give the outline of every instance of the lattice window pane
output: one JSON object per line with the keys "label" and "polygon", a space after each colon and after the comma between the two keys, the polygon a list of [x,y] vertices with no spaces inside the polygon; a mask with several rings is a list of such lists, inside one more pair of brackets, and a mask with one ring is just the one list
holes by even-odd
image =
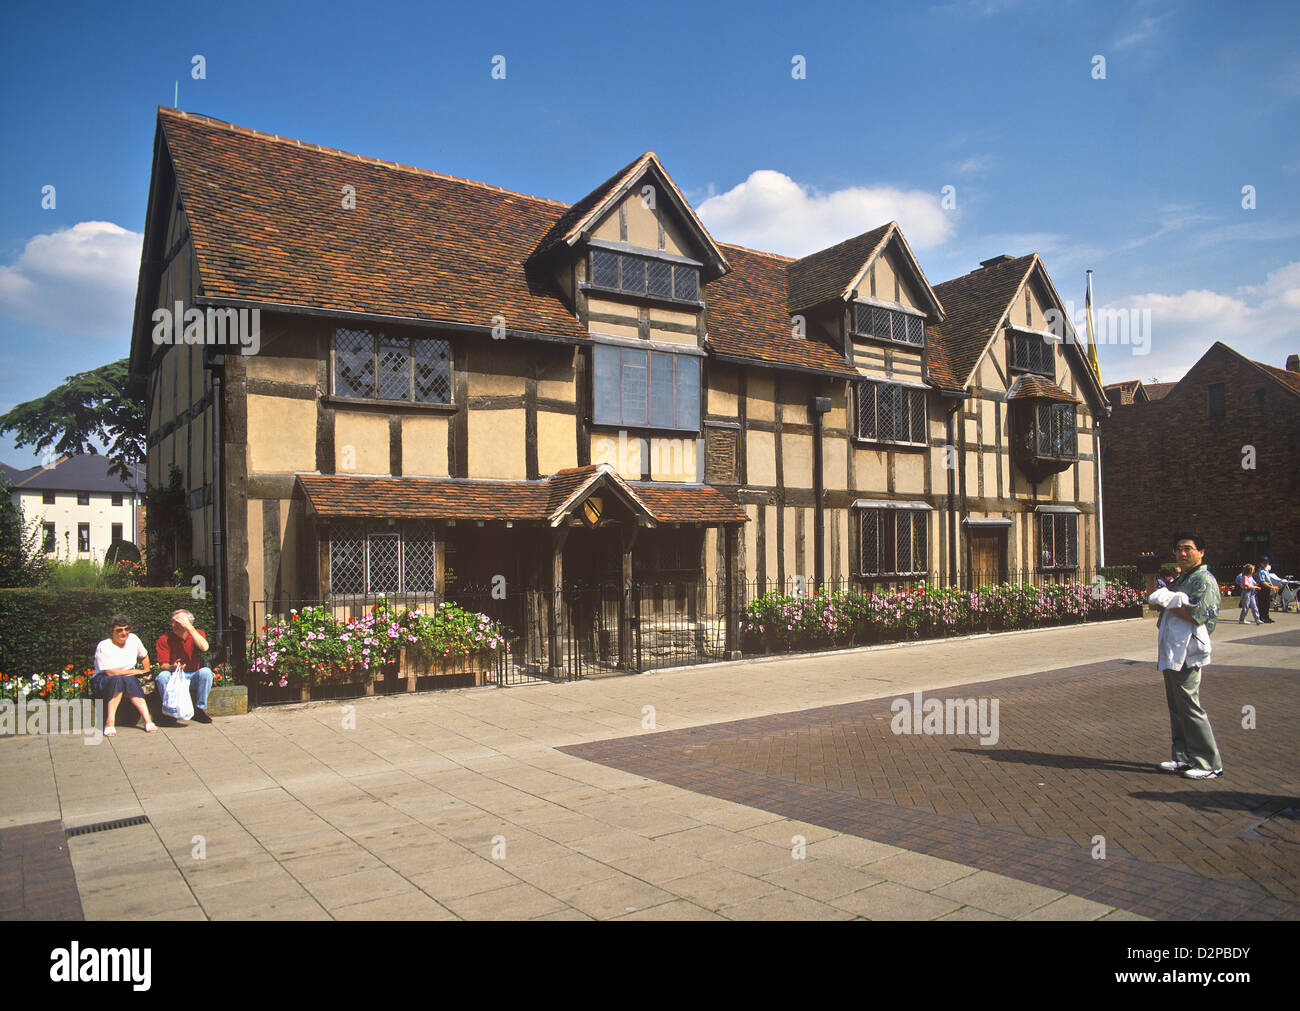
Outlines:
{"label": "lattice window pane", "polygon": [[603,250],[593,250],[591,255],[592,277],[592,283],[601,287],[618,288],[619,258],[618,254]]}
{"label": "lattice window pane", "polygon": [[871,325],[871,306],[863,303],[856,303],[854,306],[854,317],[853,328],[856,333],[870,333]]}
{"label": "lattice window pane", "polygon": [[407,592],[421,593],[434,591],[436,587],[436,559],[434,527],[427,523],[409,523],[404,526],[402,547],[403,563],[403,589]]}
{"label": "lattice window pane", "polygon": [[416,339],[414,343],[414,385],[415,401],[419,403],[431,403],[450,404],[452,399],[451,366],[451,349],[448,341],[429,339]]}
{"label": "lattice window pane", "polygon": [[1054,565],[1055,554],[1054,533],[1055,527],[1054,522],[1055,516],[1051,514],[1042,514],[1040,518],[1040,560],[1042,568],[1048,568]]}
{"label": "lattice window pane", "polygon": [[907,393],[910,404],[910,441],[917,443],[926,443],[927,437],[925,390],[911,389]]}
{"label": "lattice window pane", "polygon": [[623,291],[635,293],[644,293],[646,289],[646,261],[634,256],[623,255],[619,257],[621,268],[621,281],[620,286]]}
{"label": "lattice window pane", "polygon": [[330,530],[330,591],[335,594],[360,594],[365,592],[365,547],[364,528],[360,522],[345,522],[333,525]]}
{"label": "lattice window pane", "polygon": [[913,530],[913,570],[919,572],[928,571],[928,551],[927,514],[921,511],[915,511],[912,516]]}
{"label": "lattice window pane", "polygon": [[878,524],[879,510],[867,509],[861,511],[861,569],[863,574],[877,574],[881,571],[880,560],[880,550]]}
{"label": "lattice window pane", "polygon": [[924,345],[924,318],[916,316],[906,316],[905,329],[905,338],[907,342],[919,346]]}
{"label": "lattice window pane", "polygon": [[673,265],[663,261],[651,260],[647,264],[648,282],[648,294],[666,297],[672,297],[672,279]]}
{"label": "lattice window pane", "polygon": [[374,529],[369,532],[368,540],[369,554],[369,584],[368,589],[370,593],[385,593],[396,592],[399,588],[399,571],[400,537],[395,529]]}
{"label": "lattice window pane", "polygon": [[674,298],[694,301],[698,300],[699,292],[698,271],[694,267],[682,265],[673,265],[673,274]]}
{"label": "lattice window pane", "polygon": [[335,393],[341,397],[373,397],[375,393],[375,355],[374,336],[367,332],[341,329],[336,331],[335,354]]}
{"label": "lattice window pane", "polygon": [[1069,515],[1060,517],[1062,524],[1062,535],[1064,559],[1062,564],[1072,567],[1077,566],[1077,548],[1078,516]]}
{"label": "lattice window pane", "polygon": [[865,439],[875,439],[877,431],[876,420],[876,389],[875,384],[864,382],[858,385],[857,397],[858,401],[858,437]]}
{"label": "lattice window pane", "polygon": [[890,339],[892,335],[892,319],[894,314],[888,309],[872,305],[872,320],[870,334],[881,338]]}
{"label": "lattice window pane", "polygon": [[897,510],[894,517],[897,532],[896,549],[896,567],[894,571],[901,572],[914,572],[912,560],[912,518],[910,512],[903,510]]}
{"label": "lattice window pane", "polygon": [[411,400],[411,376],[410,343],[408,338],[381,338],[379,343],[378,366],[378,398],[390,400]]}
{"label": "lattice window pane", "polygon": [[877,409],[878,427],[877,438],[883,441],[895,441],[899,436],[900,420],[905,432],[906,420],[900,409],[903,392],[903,388],[893,384],[877,384]]}

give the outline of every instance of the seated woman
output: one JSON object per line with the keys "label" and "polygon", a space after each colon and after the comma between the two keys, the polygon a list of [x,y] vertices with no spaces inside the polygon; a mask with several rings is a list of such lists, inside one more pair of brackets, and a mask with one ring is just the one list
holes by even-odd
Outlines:
{"label": "seated woman", "polygon": [[116,735],[115,720],[117,709],[123,694],[128,695],[145,722],[145,731],[152,733],[158,730],[151,720],[141,686],[136,675],[136,661],[143,659],[143,673],[151,670],[148,655],[139,638],[132,632],[130,619],[126,615],[117,614],[110,621],[110,638],[101,641],[96,648],[91,686],[93,695],[107,699],[104,736],[111,737]]}

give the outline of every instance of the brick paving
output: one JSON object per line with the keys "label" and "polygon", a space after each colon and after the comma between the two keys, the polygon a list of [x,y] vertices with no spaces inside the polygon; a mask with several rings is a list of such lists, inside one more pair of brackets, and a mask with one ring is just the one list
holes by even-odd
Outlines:
{"label": "brick paving", "polygon": [[0,920],[83,920],[83,915],[76,879],[62,823],[56,819],[0,829]]}
{"label": "brick paving", "polygon": [[[1240,666],[1208,666],[1202,693],[1228,770],[1222,779],[1194,783],[1152,768],[1168,755],[1169,731],[1162,682],[1150,663],[1119,659],[1003,680],[959,685],[926,695],[935,698],[997,698],[1001,738],[983,747],[976,736],[896,734],[891,731],[891,697],[650,735],[574,745],[559,750],[624,771],[861,837],[1055,889],[1155,918],[1294,919],[1300,912],[1300,844],[1293,732],[1300,709],[1294,671]],[[1257,729],[1243,728],[1242,707],[1254,706]],[[1092,858],[1096,836],[1105,838],[1105,859]],[[1268,637],[1273,647],[1296,631]]]}

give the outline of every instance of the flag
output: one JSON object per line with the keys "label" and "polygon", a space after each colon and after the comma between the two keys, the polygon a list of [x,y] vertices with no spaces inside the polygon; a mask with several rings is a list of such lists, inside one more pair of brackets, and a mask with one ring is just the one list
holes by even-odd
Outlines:
{"label": "flag", "polygon": [[1088,358],[1100,386],[1101,382],[1099,363],[1096,348],[1096,340],[1093,322],[1092,270],[1087,270],[1087,286],[1085,302],[1086,322],[1088,345]]}

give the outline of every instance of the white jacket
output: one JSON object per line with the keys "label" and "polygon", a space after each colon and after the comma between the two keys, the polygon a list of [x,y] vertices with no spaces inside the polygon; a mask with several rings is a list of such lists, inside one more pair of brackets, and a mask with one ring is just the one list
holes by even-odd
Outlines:
{"label": "white jacket", "polygon": [[1157,663],[1160,670],[1180,670],[1184,665],[1203,666],[1209,663],[1211,650],[1210,637],[1203,626],[1168,612],[1181,606],[1187,606],[1190,601],[1185,593],[1172,591],[1166,588],[1159,588],[1147,598],[1151,604],[1162,607],[1167,612],[1159,623],[1157,649]]}

